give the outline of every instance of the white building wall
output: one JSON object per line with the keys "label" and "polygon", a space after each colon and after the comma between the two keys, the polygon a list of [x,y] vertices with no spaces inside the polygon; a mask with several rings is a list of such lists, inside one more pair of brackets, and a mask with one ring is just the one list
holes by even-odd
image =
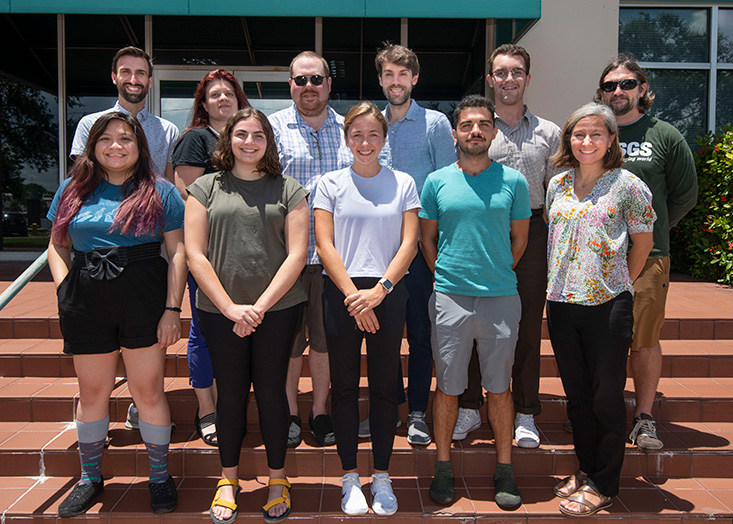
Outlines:
{"label": "white building wall", "polygon": [[592,100],[601,71],[614,57],[618,51],[619,0],[543,0],[541,18],[518,43],[527,49],[531,57],[531,80],[525,95],[525,101],[533,113],[553,121],[562,127],[568,116],[581,105]]}

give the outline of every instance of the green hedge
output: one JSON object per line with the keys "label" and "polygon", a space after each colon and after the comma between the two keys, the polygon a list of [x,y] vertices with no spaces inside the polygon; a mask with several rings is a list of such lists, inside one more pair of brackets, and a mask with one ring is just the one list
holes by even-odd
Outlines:
{"label": "green hedge", "polygon": [[676,270],[688,273],[694,277],[733,285],[733,128],[727,127],[717,134],[709,133],[698,138],[700,148],[695,155],[699,186],[699,193],[697,205],[671,232],[671,246],[673,266]]}

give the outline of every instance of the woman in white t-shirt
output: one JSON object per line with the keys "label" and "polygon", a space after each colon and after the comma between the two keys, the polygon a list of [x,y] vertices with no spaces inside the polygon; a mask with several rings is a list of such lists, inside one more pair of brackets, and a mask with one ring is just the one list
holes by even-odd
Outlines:
{"label": "woman in white t-shirt", "polygon": [[398,365],[408,297],[403,278],[417,250],[419,200],[414,181],[408,174],[394,171],[379,164],[378,156],[385,143],[388,124],[376,106],[368,101],[352,107],[344,119],[345,140],[355,159],[352,167],[324,174],[317,187],[314,202],[315,229],[317,249],[326,273],[323,296],[325,326],[332,384],[331,393],[335,436],[344,474],[342,481],[342,510],[349,515],[364,514],[369,510],[356,472],[359,416],[358,409],[361,345],[365,337],[367,345],[371,435],[375,473],[372,478],[373,511],[381,516],[396,513],[397,504],[387,472],[398,418],[394,375]]}

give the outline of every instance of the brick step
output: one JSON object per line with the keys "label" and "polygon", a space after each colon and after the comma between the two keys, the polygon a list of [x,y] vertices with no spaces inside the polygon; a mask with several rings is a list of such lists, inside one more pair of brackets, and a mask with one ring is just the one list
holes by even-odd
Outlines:
{"label": "brick step", "polygon": [[[502,512],[493,501],[494,491],[490,475],[456,480],[456,500],[451,506],[438,506],[430,500],[428,493],[431,477],[404,477],[393,475],[393,487],[399,503],[399,512],[390,519],[412,524],[446,522],[458,524],[496,522],[527,524],[543,521],[556,524],[562,516],[558,510],[559,499],[553,497],[552,486],[560,479],[552,476],[517,476],[517,482],[525,504],[513,512]],[[690,519],[730,519],[733,514],[733,492],[719,479],[657,479],[623,476],[620,491],[611,507],[599,513],[598,518],[624,524],[635,522],[694,522]],[[217,477],[188,476],[177,479],[179,503],[175,512],[159,516],[150,514],[147,478],[118,476],[107,480],[104,492],[87,513],[87,519],[106,522],[165,522],[210,523],[208,509],[214,495]],[[58,506],[78,479],[67,477],[38,479],[5,477],[0,480],[0,507],[6,507],[4,521],[47,522],[56,516]],[[386,522],[371,512],[363,517],[347,517],[340,510],[340,477],[301,476],[291,475],[290,479],[293,484],[291,521],[330,524],[338,522]],[[239,481],[243,491],[239,498],[238,522],[262,523],[261,507],[267,499],[266,477],[249,476]],[[361,477],[367,501],[371,502],[368,477]],[[577,522],[564,518],[562,522]]]}
{"label": "brick step", "polygon": [[[733,478],[733,422],[712,423],[659,423],[659,435],[666,445],[662,453],[644,453],[628,443],[622,475],[633,476],[695,478]],[[64,476],[78,473],[79,463],[74,425],[69,423],[7,423],[0,423],[0,476]],[[513,448],[513,461],[516,475],[568,475],[577,469],[577,460],[573,451],[572,436],[563,431],[561,423],[544,423],[539,425],[542,435],[541,447],[534,449]],[[217,449],[204,444],[195,433],[192,425],[182,425],[173,432],[169,462],[170,471],[175,476],[216,476],[221,472]],[[138,431],[126,429],[123,423],[113,423],[109,430],[110,443],[103,460],[103,475],[108,476],[148,476],[147,456]],[[485,424],[462,441],[454,441],[452,461],[455,476],[480,477],[491,474],[496,460],[493,437],[490,427]],[[304,424],[303,441],[296,449],[288,450],[286,468],[290,475],[338,476],[342,474],[340,461],[335,446],[320,449]],[[406,440],[406,427],[397,429],[390,469],[391,474],[398,476],[432,476],[436,455],[435,443],[414,449]],[[260,433],[253,427],[244,439],[240,462],[248,474],[267,475],[266,456]],[[367,475],[372,464],[369,439],[360,439],[358,465],[360,474]]]}
{"label": "brick step", "polygon": [[[78,388],[75,378],[50,379],[40,377],[0,378],[0,421],[15,422],[60,422],[73,420]],[[662,378],[653,410],[656,419],[662,421],[711,422],[729,421],[733,412],[733,378]],[[196,408],[195,395],[186,378],[165,378],[165,387],[173,420],[186,422],[193,418]],[[543,405],[543,413],[537,417],[539,421],[560,422],[566,419],[566,402],[560,378],[547,377],[540,380],[540,395]],[[119,379],[110,401],[110,416],[112,421],[124,421],[131,398],[125,379]],[[301,377],[299,387],[299,412],[306,417],[312,401],[311,380]],[[364,415],[368,409],[368,380],[362,377],[360,384],[360,405]],[[634,397],[632,380],[628,379],[625,394],[628,412],[633,412]],[[248,414],[251,423],[256,423],[258,416],[253,394]],[[407,408],[404,404],[401,408],[405,419]],[[435,391],[435,378],[431,389]]]}
{"label": "brick step", "polygon": [[[63,340],[52,339],[10,339],[0,340],[0,377],[75,377],[72,355],[63,354]],[[664,342],[662,377],[733,377],[733,339],[721,340],[669,340]],[[167,349],[165,375],[170,378],[177,377],[184,378],[188,377],[188,371],[186,339],[181,339]],[[558,373],[551,345],[548,340],[543,340],[541,347],[541,377],[557,377]],[[403,376],[407,376],[407,367],[409,351],[407,342],[403,339],[401,351],[402,357]],[[304,357],[302,376],[309,377],[308,356],[307,352]],[[366,350],[364,345],[362,349],[362,375],[366,375]],[[125,375],[123,364],[121,360],[117,373],[120,377]]]}

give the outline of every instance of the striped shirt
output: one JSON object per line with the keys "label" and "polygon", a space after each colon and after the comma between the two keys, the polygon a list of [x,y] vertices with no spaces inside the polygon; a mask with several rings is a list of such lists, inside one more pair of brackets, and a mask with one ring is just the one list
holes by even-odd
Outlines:
{"label": "striped shirt", "polygon": [[556,124],[531,114],[525,105],[525,112],[517,125],[513,129],[496,114],[495,119],[495,126],[498,130],[497,136],[493,141],[489,150],[489,157],[493,160],[518,170],[526,179],[529,186],[531,209],[538,209],[544,207],[545,195],[545,187],[552,177],[563,171],[551,165],[549,159],[556,152],[560,142],[561,130]]}
{"label": "striped shirt", "polygon": [[[304,120],[294,105],[270,115],[269,120],[272,125],[284,174],[291,176],[305,187],[313,196],[322,174],[351,166],[353,160],[351,153],[344,141],[343,128],[344,118],[338,114],[329,106],[327,119],[317,132]],[[313,197],[308,199],[309,211],[309,230],[307,264],[312,265],[321,263],[316,251],[313,215]]]}

